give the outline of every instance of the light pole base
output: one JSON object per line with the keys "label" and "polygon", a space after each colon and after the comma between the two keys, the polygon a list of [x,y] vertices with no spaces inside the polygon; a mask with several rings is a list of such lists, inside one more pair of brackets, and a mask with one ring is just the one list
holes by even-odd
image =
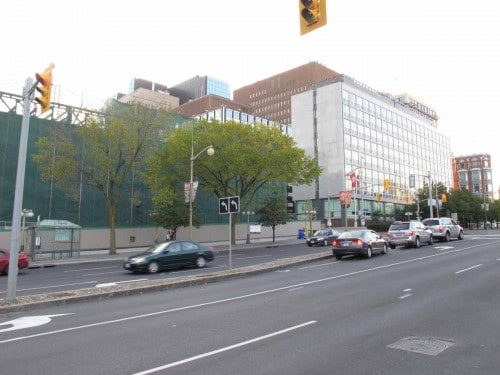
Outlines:
{"label": "light pole base", "polygon": [[250,244],[251,243],[250,240],[250,235],[251,234],[247,233],[246,242],[246,244]]}

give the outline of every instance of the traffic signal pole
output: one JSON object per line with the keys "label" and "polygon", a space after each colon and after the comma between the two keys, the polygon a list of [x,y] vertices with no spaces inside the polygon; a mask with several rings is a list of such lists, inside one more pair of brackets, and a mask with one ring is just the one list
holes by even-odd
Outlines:
{"label": "traffic signal pole", "polygon": [[24,188],[26,159],[27,151],[27,144],[29,131],[30,111],[30,106],[33,99],[33,94],[38,82],[34,83],[32,78],[27,78],[23,90],[23,114],[20,138],[17,169],[14,201],[12,222],[10,252],[10,256],[8,274],[8,278],[7,295],[6,300],[9,302],[16,302],[17,275],[18,271],[18,255],[20,247],[21,218],[22,212],[22,204]]}

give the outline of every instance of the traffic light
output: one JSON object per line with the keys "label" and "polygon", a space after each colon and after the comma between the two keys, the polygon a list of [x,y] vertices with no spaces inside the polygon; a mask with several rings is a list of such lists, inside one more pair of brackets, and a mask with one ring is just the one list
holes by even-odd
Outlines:
{"label": "traffic light", "polygon": [[303,35],[320,27],[326,25],[327,20],[326,13],[326,0],[299,0],[300,22],[300,34]]}
{"label": "traffic light", "polygon": [[35,77],[36,77],[37,82],[41,84],[41,87],[37,86],[36,89],[42,96],[35,98],[35,101],[41,105],[41,112],[42,114],[49,110],[51,98],[52,76],[52,70],[55,66],[51,63],[44,71],[43,73],[36,73]]}
{"label": "traffic light", "polygon": [[444,204],[445,203],[447,202],[447,196],[444,192],[442,195],[441,193],[441,200]]}
{"label": "traffic light", "polygon": [[376,197],[376,201],[379,202],[380,202],[382,198],[382,194],[381,193],[377,193]]}
{"label": "traffic light", "polygon": [[388,179],[384,179],[384,190],[389,190],[390,188],[390,180]]}

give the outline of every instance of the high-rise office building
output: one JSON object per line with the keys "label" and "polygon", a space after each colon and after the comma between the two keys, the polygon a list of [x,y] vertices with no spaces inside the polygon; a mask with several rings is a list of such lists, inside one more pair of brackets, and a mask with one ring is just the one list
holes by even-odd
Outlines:
{"label": "high-rise office building", "polygon": [[[307,154],[316,158],[324,171],[312,186],[293,186],[293,198],[296,202],[296,211],[299,217],[309,201],[314,201],[318,219],[339,219],[343,215],[352,219],[359,216],[369,218],[375,211],[390,220],[399,208],[403,210],[406,204],[415,203],[415,192],[429,183],[441,183],[447,187],[451,187],[451,154],[449,138],[440,132],[436,123],[437,116],[434,110],[406,95],[394,96],[379,92],[345,75],[339,75],[333,79],[316,84],[306,91],[293,96],[291,101],[292,135],[300,147],[306,150]],[[353,200],[346,212],[342,213],[341,202],[346,196]],[[412,212],[409,218],[416,218]]]}
{"label": "high-rise office building", "polygon": [[233,93],[233,99],[237,102],[243,103],[251,108],[253,114],[287,125],[291,124],[291,98],[292,96],[308,90],[312,84],[332,78],[338,75],[338,73],[316,62],[311,62],[306,64],[237,89]]}
{"label": "high-rise office building", "polygon": [[184,104],[188,102],[211,94],[219,96],[227,99],[231,99],[229,84],[221,80],[206,76],[196,76],[176,85],[169,87],[169,90],[172,95],[179,98],[180,105]]}

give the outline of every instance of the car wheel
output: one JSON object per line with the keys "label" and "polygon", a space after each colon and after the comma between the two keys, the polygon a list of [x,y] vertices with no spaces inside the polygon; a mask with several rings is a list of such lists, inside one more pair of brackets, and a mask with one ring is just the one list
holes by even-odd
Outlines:
{"label": "car wheel", "polygon": [[203,256],[199,256],[196,260],[196,265],[198,268],[202,268],[206,266],[207,262],[205,258]]}
{"label": "car wheel", "polygon": [[368,259],[372,257],[372,250],[371,246],[368,246],[366,252],[366,256]]}
{"label": "car wheel", "polygon": [[337,260],[341,260],[342,259],[342,255],[336,254],[335,253],[335,257]]}
{"label": "car wheel", "polygon": [[310,247],[313,245],[309,243],[307,245]]}
{"label": "car wheel", "polygon": [[148,272],[151,273],[157,273],[159,270],[159,266],[157,262],[155,261],[153,261],[148,264]]}
{"label": "car wheel", "polygon": [[460,231],[458,237],[459,240],[463,240],[464,239],[464,235],[463,231]]}
{"label": "car wheel", "polygon": [[418,237],[415,238],[414,246],[415,248],[419,248],[420,246],[420,238]]}
{"label": "car wheel", "polygon": [[450,240],[450,235],[448,231],[445,235],[445,242],[449,242]]}
{"label": "car wheel", "polygon": [[428,244],[431,245],[433,245],[434,242],[433,237],[431,234]]}
{"label": "car wheel", "polygon": [[387,254],[388,250],[387,244],[385,242],[383,245],[382,252],[380,253],[384,254]]}
{"label": "car wheel", "polygon": [[396,247],[396,245],[390,244],[390,246],[389,244],[390,248],[394,250]]}

